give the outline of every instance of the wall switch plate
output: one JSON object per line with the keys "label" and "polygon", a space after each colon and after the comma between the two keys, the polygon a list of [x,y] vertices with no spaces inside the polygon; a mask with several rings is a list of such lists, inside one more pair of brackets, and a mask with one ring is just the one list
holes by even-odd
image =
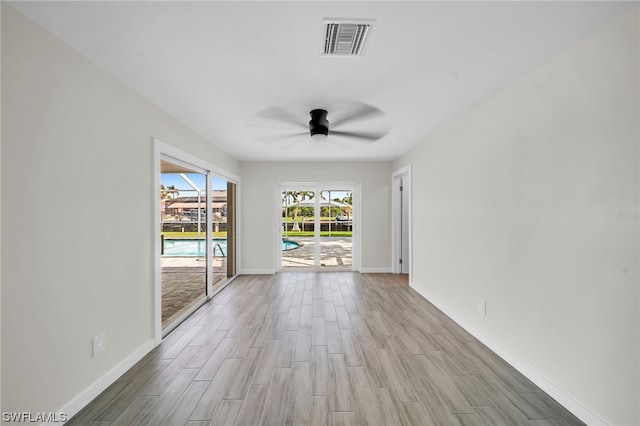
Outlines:
{"label": "wall switch plate", "polygon": [[92,338],[92,343],[92,356],[94,357],[98,355],[106,350],[106,342],[104,333],[102,333]]}
{"label": "wall switch plate", "polygon": [[478,310],[482,315],[486,315],[486,300],[482,299],[479,299],[478,302]]}

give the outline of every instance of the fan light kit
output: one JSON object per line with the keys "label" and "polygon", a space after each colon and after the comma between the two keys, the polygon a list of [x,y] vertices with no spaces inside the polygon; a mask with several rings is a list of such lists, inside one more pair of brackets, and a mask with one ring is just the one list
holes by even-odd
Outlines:
{"label": "fan light kit", "polygon": [[323,140],[327,138],[329,131],[329,123],[327,119],[327,111],[322,109],[315,109],[310,111],[311,119],[309,122],[309,127],[311,138],[315,140]]}

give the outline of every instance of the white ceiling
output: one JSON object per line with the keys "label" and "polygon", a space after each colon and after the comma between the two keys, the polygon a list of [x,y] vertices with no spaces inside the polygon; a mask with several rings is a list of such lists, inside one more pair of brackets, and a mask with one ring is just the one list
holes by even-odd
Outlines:
{"label": "white ceiling", "polygon": [[[398,157],[439,128],[572,45],[629,8],[637,2],[587,1],[473,2],[311,2],[218,2],[11,2],[13,6],[214,143],[241,160],[388,160]],[[320,54],[323,37],[323,18],[362,18],[376,20],[362,57],[325,57]],[[304,132],[311,108],[326,108],[330,123],[359,110],[365,104],[384,112],[333,130],[365,132],[384,131],[387,135],[371,143],[334,135],[323,141],[312,140],[308,135],[276,137]],[[301,127],[267,118],[273,113],[292,115]]]}

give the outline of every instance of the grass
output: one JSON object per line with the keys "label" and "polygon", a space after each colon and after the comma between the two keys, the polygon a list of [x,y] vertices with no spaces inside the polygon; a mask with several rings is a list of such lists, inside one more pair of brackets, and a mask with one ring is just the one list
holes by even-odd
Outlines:
{"label": "grass", "polygon": [[[180,231],[172,231],[170,232],[161,232],[165,239],[166,238],[205,238],[205,231],[199,233],[196,231],[178,232]],[[213,238],[227,238],[227,233],[225,232],[213,232]]]}
{"label": "grass", "polygon": [[[197,231],[181,232],[175,232],[162,232],[163,238],[190,238],[188,239],[204,238],[204,232],[198,233]],[[328,231],[320,231],[320,237],[352,237],[352,231],[331,231],[330,236]],[[283,231],[282,236],[284,237],[314,237],[314,231],[290,231],[285,234]],[[213,232],[213,238],[227,238],[227,232]]]}
{"label": "grass", "polygon": [[[307,223],[312,223],[314,219],[313,217],[307,217],[299,216],[297,219],[298,223],[302,223],[303,219]],[[320,218],[320,222],[336,221],[336,217],[324,217],[324,216]],[[282,217],[282,222],[290,223],[294,223],[294,218],[290,217]]]}
{"label": "grass", "polygon": [[[314,237],[314,231],[288,231],[287,233],[283,232],[282,235],[283,238],[292,237]],[[321,231],[320,234],[321,237],[352,237],[352,231],[332,231],[329,235],[329,231]]]}

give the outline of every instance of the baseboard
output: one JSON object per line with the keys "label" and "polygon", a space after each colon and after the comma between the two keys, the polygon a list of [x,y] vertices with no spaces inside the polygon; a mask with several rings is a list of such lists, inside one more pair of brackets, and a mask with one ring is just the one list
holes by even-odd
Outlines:
{"label": "baseboard", "polygon": [[361,273],[392,273],[392,269],[390,268],[378,268],[362,267],[360,270]]}
{"label": "baseboard", "polygon": [[588,425],[607,425],[608,423],[590,410],[566,392],[554,384],[553,382],[530,366],[499,344],[481,333],[472,326],[463,321],[442,303],[438,300],[425,292],[419,290],[411,282],[410,286],[419,294],[430,302],[444,313],[455,322],[480,341],[492,351],[549,395],[569,411],[581,420]]}
{"label": "baseboard", "polygon": [[[58,412],[67,414],[67,419],[70,419],[77,414],[88,404],[147,354],[155,347],[155,342],[153,339],[148,341],[104,375],[62,408]],[[59,425],[59,423],[44,423],[48,425]]]}
{"label": "baseboard", "polygon": [[[239,275],[272,275],[276,273],[275,269],[242,269]],[[360,271],[362,273],[392,273],[391,268],[361,268]],[[313,268],[290,268],[291,270],[300,271],[300,270],[307,271],[313,271]]]}
{"label": "baseboard", "polygon": [[239,275],[272,275],[276,273],[275,269],[271,268],[272,269],[266,268],[264,269],[243,269],[241,270]]}

